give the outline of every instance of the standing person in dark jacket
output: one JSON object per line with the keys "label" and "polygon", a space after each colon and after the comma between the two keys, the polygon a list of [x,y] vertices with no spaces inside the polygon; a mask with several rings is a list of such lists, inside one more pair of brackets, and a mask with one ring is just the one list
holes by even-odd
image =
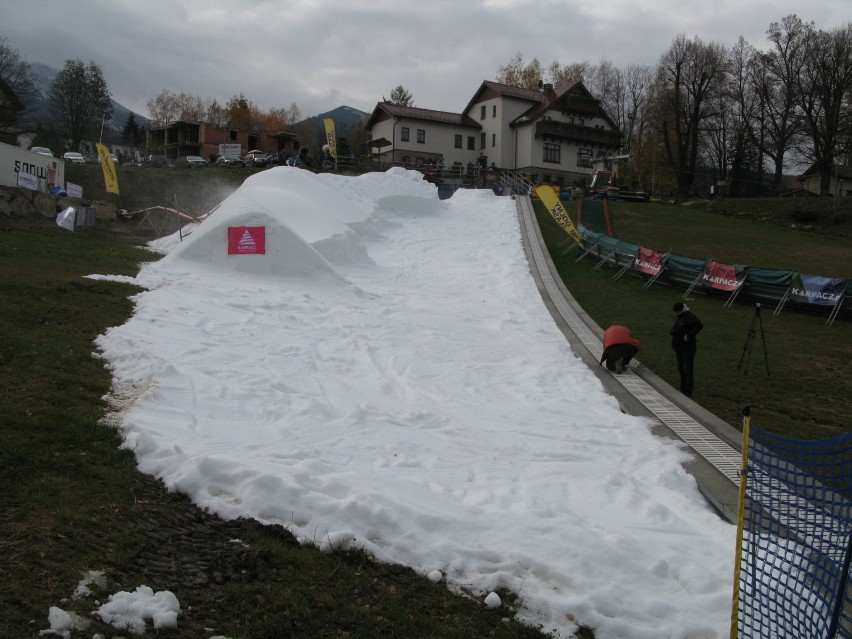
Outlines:
{"label": "standing person in dark jacket", "polygon": [[676,353],[677,365],[680,378],[680,391],[689,398],[692,394],[694,383],[694,360],[697,348],[696,336],[703,329],[703,325],[699,318],[689,310],[688,306],[678,302],[673,306],[673,311],[677,316],[670,332],[672,339],[672,347]]}

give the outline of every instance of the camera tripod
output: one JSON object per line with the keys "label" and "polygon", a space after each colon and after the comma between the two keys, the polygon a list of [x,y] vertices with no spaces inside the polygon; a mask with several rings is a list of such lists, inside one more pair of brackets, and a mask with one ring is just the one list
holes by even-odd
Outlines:
{"label": "camera tripod", "polygon": [[748,368],[755,336],[756,336],[756,329],[759,329],[763,351],[767,377],[771,376],[770,375],[765,339],[760,311],[760,304],[756,302],[754,312],[738,367],[738,370],[743,369],[744,375],[748,375]]}

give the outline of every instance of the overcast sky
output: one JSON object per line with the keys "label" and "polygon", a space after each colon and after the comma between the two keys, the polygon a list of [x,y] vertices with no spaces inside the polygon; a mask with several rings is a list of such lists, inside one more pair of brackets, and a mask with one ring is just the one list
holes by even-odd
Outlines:
{"label": "overcast sky", "polygon": [[115,101],[147,117],[146,101],[165,89],[224,101],[240,92],[264,110],[296,104],[305,118],[345,105],[369,112],[399,84],[408,89],[418,107],[461,112],[483,80],[495,80],[498,69],[519,52],[526,62],[537,56],[545,67],[555,60],[562,64],[608,60],[620,68],[634,63],[654,65],[679,33],[731,47],[741,34],[754,47],[766,50],[765,33],[770,23],[792,13],[827,30],[852,20],[851,0],[435,0],[80,0],[0,0],[0,35],[30,63],[41,63],[60,69],[69,58],[96,62],[102,69]]}

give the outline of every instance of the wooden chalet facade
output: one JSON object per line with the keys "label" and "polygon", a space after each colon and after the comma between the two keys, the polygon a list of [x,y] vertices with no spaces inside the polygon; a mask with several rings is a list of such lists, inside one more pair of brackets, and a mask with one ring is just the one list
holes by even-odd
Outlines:
{"label": "wooden chalet facade", "polygon": [[622,133],[580,81],[567,82],[555,88],[549,84],[536,91],[485,80],[460,114],[410,107],[402,107],[386,102],[377,103],[364,128],[371,134],[370,149],[374,157],[390,163],[426,163],[439,159],[448,167],[455,164],[489,166],[521,172],[538,179],[567,185],[589,180],[594,160],[618,154],[622,147]]}

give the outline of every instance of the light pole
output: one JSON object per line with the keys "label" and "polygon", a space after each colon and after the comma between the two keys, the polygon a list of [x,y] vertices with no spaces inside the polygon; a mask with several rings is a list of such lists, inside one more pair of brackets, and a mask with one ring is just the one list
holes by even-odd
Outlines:
{"label": "light pole", "polygon": [[103,132],[106,114],[106,112],[104,112],[102,119],[102,123],[100,133],[99,143],[102,143]]}

